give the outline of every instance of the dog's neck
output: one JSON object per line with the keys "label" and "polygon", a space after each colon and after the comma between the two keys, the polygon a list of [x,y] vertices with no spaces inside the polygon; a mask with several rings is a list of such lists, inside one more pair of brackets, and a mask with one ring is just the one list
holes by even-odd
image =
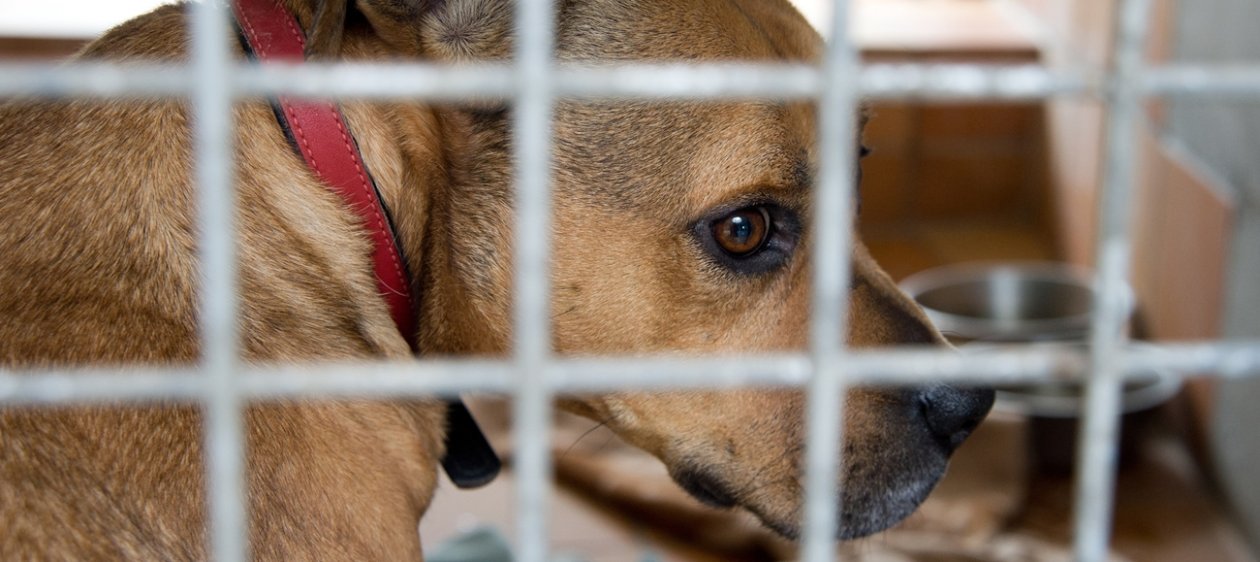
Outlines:
{"label": "dog's neck", "polygon": [[[388,305],[395,324],[414,352],[418,351],[417,302],[412,295],[416,287],[409,276],[400,251],[392,220],[344,117],[337,104],[296,99],[282,96],[273,102],[277,119],[287,133],[294,148],[324,185],[346,203],[346,207],[356,213],[373,247],[372,262],[379,293]],[[243,44],[252,58],[264,62],[301,62],[308,55],[299,24],[291,13],[273,0],[237,0],[233,5]],[[446,452],[441,464],[458,487],[469,488],[484,485],[496,476],[500,467],[498,459],[463,403],[457,398],[448,402]]]}

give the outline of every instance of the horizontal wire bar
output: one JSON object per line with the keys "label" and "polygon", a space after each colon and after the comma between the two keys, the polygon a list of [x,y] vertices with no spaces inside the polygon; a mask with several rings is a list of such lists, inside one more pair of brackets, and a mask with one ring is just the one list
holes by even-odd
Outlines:
{"label": "horizontal wire bar", "polygon": [[149,367],[143,368],[85,368],[22,371],[16,370],[0,370],[0,403],[21,404],[44,404],[123,401],[140,402],[165,400],[183,402],[196,402],[203,399],[207,385],[199,370],[189,367],[162,369]]}
{"label": "horizontal wire bar", "polygon": [[773,98],[784,99],[805,99],[819,96],[822,89],[821,75],[816,67],[797,64],[728,63],[724,64],[687,64],[562,67],[557,71],[557,95],[565,98],[586,99],[627,98],[653,99]]}
{"label": "horizontal wire bar", "polygon": [[516,93],[516,73],[510,65],[462,65],[456,66],[424,64],[325,64],[305,63],[301,65],[244,65],[234,79],[240,96],[264,96],[284,93],[299,97],[315,97],[324,96],[392,99],[403,98],[422,98],[437,101],[465,101],[471,98],[506,101]]}
{"label": "horizontal wire bar", "polygon": [[952,100],[1021,100],[1046,98],[1051,96],[1092,95],[1101,91],[1101,79],[1081,73],[1053,72],[1040,65],[1017,65],[1013,66],[962,64],[879,64],[865,66],[862,70],[861,90],[865,97],[879,99]]}
{"label": "horizontal wire bar", "polygon": [[[271,64],[238,65],[232,83],[237,96],[267,96],[281,93],[300,97],[415,98],[442,100],[462,100],[473,97],[506,101],[515,91],[516,71],[509,65],[356,64],[307,64],[299,65]],[[650,98],[773,97],[804,98],[818,95],[819,78],[815,68],[802,65],[683,65],[679,64],[565,68],[556,72],[556,93],[571,98],[641,97]],[[56,66],[28,64],[0,64],[0,95],[32,95],[58,97],[77,95],[105,97],[157,95],[188,95],[188,71],[177,65],[112,65],[105,63],[80,63]]]}
{"label": "horizontal wire bar", "polygon": [[295,365],[279,367],[251,376],[248,370],[242,384],[244,395],[261,398],[299,398],[313,394],[362,398],[375,398],[432,394],[450,396],[469,391],[507,392],[514,388],[517,370],[512,363],[492,361],[425,361],[421,362],[350,364],[341,366],[322,365],[313,367]]}
{"label": "horizontal wire bar", "polygon": [[180,65],[108,63],[102,62],[79,62],[60,64],[0,63],[0,95],[53,98],[76,97],[186,96],[194,86],[190,69]]}
{"label": "horizontal wire bar", "polygon": [[1149,70],[1140,76],[1142,91],[1148,94],[1158,94],[1172,96],[1255,97],[1260,90],[1260,67],[1239,65],[1174,65],[1163,67],[1153,71]]}
{"label": "horizontal wire bar", "polygon": [[[239,383],[242,395],[254,400],[310,398],[376,398],[458,394],[462,392],[511,392],[515,387],[517,369],[511,361],[483,360],[425,360],[413,362],[372,362],[242,366]],[[550,362],[545,384],[559,392],[704,388],[722,389],[743,386],[801,387],[809,380],[811,361],[804,353],[734,357],[559,358]],[[981,356],[938,350],[904,350],[852,351],[844,358],[845,379],[854,384],[904,385],[946,381],[995,384],[1078,379],[1087,368],[1086,355],[1080,351],[1022,347],[986,352]],[[172,400],[193,402],[199,399],[207,383],[193,367],[145,367],[0,370],[0,403],[58,403]],[[1215,375],[1233,377],[1260,376],[1260,341],[1139,345],[1124,349],[1118,360],[1129,377],[1154,370],[1165,370],[1188,378]]]}
{"label": "horizontal wire bar", "polygon": [[[242,366],[239,387],[243,396],[256,399],[305,398],[361,398],[402,397],[422,395],[453,395],[467,391],[505,392],[513,387],[514,373],[511,363],[484,361],[425,361],[421,362],[372,362],[336,364],[261,366]],[[209,383],[196,368],[188,367],[157,368],[153,367],[125,368],[106,369],[83,368],[42,371],[0,371],[0,402],[41,403],[136,401],[166,400],[195,402],[201,400]]]}
{"label": "horizontal wire bar", "polygon": [[1122,353],[1122,362],[1127,372],[1139,372],[1157,370],[1166,370],[1186,377],[1203,376],[1212,376],[1224,378],[1240,378],[1260,375],[1260,342],[1244,341],[1220,341],[1212,342],[1183,343],[1172,345],[1142,345],[1136,348],[1125,349]]}
{"label": "horizontal wire bar", "polygon": [[[357,64],[240,65],[232,76],[232,89],[236,96],[267,96],[279,94],[312,97],[455,100],[479,99],[506,100],[513,94],[516,77],[510,65],[442,66],[427,64]],[[821,76],[815,67],[802,65],[726,64],[561,67],[555,78],[556,96],[568,99],[634,98],[638,99],[813,98],[821,94]],[[1060,95],[1093,95],[1101,91],[1101,79],[1088,74],[1056,72],[1037,65],[933,64],[875,64],[862,67],[859,88],[866,98],[920,99],[925,100],[1037,99]],[[131,97],[187,95],[194,84],[187,69],[176,65],[144,65],[88,63],[54,65],[0,63],[0,96],[66,97],[70,96]],[[1149,70],[1137,78],[1145,95],[1175,95],[1260,96],[1260,66],[1191,66],[1185,65]]]}

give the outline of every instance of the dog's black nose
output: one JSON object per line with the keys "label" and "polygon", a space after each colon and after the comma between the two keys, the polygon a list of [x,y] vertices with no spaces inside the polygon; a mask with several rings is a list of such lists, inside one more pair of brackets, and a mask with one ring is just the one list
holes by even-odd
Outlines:
{"label": "dog's black nose", "polygon": [[936,385],[922,391],[919,398],[924,418],[932,434],[947,451],[951,452],[958,447],[984,418],[992,407],[994,400],[994,391],[987,389],[961,389],[946,385]]}

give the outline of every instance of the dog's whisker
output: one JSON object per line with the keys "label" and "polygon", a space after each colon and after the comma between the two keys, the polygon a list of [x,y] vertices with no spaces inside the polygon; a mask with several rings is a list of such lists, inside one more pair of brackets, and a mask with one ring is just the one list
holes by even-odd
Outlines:
{"label": "dog's whisker", "polygon": [[610,432],[605,440],[596,450],[597,452],[601,452],[615,439],[616,435]]}
{"label": "dog's whisker", "polygon": [[[600,421],[595,425],[585,431],[571,443],[559,457],[562,459],[570,453],[579,443],[583,439],[595,431],[607,425],[608,421],[607,419]],[[603,445],[606,446],[607,442]]]}

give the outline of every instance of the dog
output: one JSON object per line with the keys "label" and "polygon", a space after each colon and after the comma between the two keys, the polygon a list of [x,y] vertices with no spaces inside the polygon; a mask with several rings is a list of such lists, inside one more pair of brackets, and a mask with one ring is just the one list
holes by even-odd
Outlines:
{"label": "dog", "polygon": [[[558,355],[781,352],[806,348],[809,314],[810,176],[821,156],[814,141],[814,109],[809,103],[562,101],[556,106],[554,152],[553,348]],[[0,362],[5,368],[192,363],[198,356],[196,231],[188,109],[181,100],[9,101],[0,108]],[[201,413],[190,405],[5,408],[0,412],[0,559],[186,560],[207,556]],[[512,205],[510,106],[477,99],[466,104],[348,101],[341,107],[392,218],[418,300],[418,348],[422,356],[503,356],[511,349]],[[256,560],[394,560],[423,558],[416,527],[435,490],[445,432],[442,400],[268,402],[251,404],[245,414],[250,545]],[[267,102],[243,99],[234,109],[241,347],[248,362],[408,359],[412,354],[377,290],[362,225],[294,153]],[[559,407],[606,423],[626,440],[660,458],[681,487],[709,504],[747,508],[771,529],[791,538],[800,530],[804,395],[798,390],[746,389],[726,391],[618,392],[560,397]],[[696,60],[816,61],[823,42],[786,0],[568,0],[557,3],[557,56],[564,62]],[[922,389],[851,389],[846,396],[842,510],[837,538],[859,537],[893,525],[920,504],[945,469],[949,454],[987,413],[992,392],[935,385]],[[307,36],[309,55],[324,60],[426,60],[447,63],[504,60],[510,56],[512,4],[505,0],[285,0]],[[945,345],[922,313],[858,245],[854,246],[848,343],[857,347],[897,344]],[[166,6],[121,25],[83,49],[79,60],[182,60],[186,55],[186,6]]]}

